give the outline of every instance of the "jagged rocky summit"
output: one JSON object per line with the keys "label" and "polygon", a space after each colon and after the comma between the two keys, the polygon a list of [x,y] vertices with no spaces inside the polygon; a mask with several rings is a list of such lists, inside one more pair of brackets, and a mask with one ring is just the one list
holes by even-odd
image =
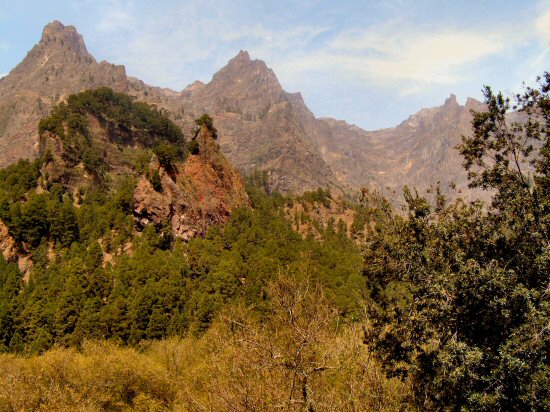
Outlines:
{"label": "jagged rocky summit", "polygon": [[[475,195],[467,186],[467,180],[456,148],[461,136],[470,132],[471,109],[481,109],[481,103],[469,98],[464,106],[458,104],[453,94],[442,106],[419,111],[396,127],[375,131],[366,131],[341,121],[316,118],[307,107],[299,93],[288,93],[281,86],[274,72],[261,60],[252,60],[247,52],[241,51],[207,83],[195,82],[180,92],[151,86],[126,75],[124,67],[96,61],[87,51],[83,40],[74,27],[54,22],[45,27],[42,38],[22,62],[0,81],[0,165],[5,166],[22,157],[35,157],[38,152],[36,125],[39,119],[47,114],[53,105],[66,98],[68,94],[101,86],[107,86],[168,110],[172,119],[187,133],[194,126],[193,120],[206,112],[211,115],[220,133],[219,144],[224,155],[245,175],[259,170],[268,172],[269,188],[285,193],[297,193],[321,187],[329,188],[337,194],[354,193],[364,186],[399,194],[404,184],[423,190],[439,181],[444,193],[469,197]],[[457,191],[451,190],[451,183],[456,184]]]}

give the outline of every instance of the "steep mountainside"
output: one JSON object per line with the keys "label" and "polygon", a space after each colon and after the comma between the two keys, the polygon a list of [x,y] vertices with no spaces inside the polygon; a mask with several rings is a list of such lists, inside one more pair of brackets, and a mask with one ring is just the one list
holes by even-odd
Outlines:
{"label": "steep mountainside", "polygon": [[20,270],[27,275],[38,258],[37,248],[46,248],[47,260],[53,260],[56,247],[69,247],[73,242],[94,243],[107,262],[131,249],[136,237],[146,234],[158,234],[168,246],[176,237],[187,241],[206,232],[209,227],[227,222],[235,208],[247,208],[250,204],[240,173],[221,154],[214,129],[205,121],[197,126],[191,143],[187,143],[180,129],[160,111],[146,103],[134,102],[128,95],[104,87],[68,96],[67,101],[55,106],[50,115],[39,122],[39,157],[35,162],[21,161],[0,171],[0,252],[7,261],[17,261]]}
{"label": "steep mountainside", "polygon": [[[445,102],[443,106],[422,110],[413,115],[396,127],[369,132],[334,119],[320,119],[324,126],[322,132],[317,134],[324,159],[336,174],[339,180],[353,187],[366,186],[378,188],[390,195],[395,191],[398,196],[404,184],[424,192],[439,181],[443,193],[453,196],[457,193],[466,198],[480,197],[485,198],[487,194],[467,188],[467,175],[462,166],[462,160],[455,147],[461,143],[461,136],[470,133],[472,116],[470,110],[482,110],[484,106],[476,100],[469,98],[464,106],[457,103],[455,95],[451,95]],[[451,186],[456,186],[456,192]]]}
{"label": "steep mountainside", "polygon": [[[210,131],[202,126],[196,138],[198,145],[198,154],[190,155],[185,162],[173,164],[169,167],[163,166],[154,155],[148,166],[148,174],[140,177],[134,195],[134,213],[139,226],[143,228],[150,223],[160,226],[169,222],[173,235],[178,238],[188,240],[197,235],[204,235],[209,227],[227,221],[232,211],[239,207],[247,206],[249,202],[241,176],[222,154]],[[160,179],[160,191],[154,187],[149,176],[154,176],[157,172]]]}
{"label": "steep mountainside", "polygon": [[264,62],[256,60],[252,61],[247,52],[242,51],[215,75],[209,84],[196,83],[182,92],[181,98],[187,111],[196,115],[205,112],[211,113],[217,127],[222,132],[220,142],[223,152],[241,170],[247,173],[257,169],[270,171],[269,180],[271,188],[283,192],[298,192],[319,187],[330,187],[334,189],[339,185],[329,168],[323,160],[318,149],[309,138],[305,125],[301,120],[301,110],[307,110],[300,95],[285,93],[272,70],[268,68]]}
{"label": "steep mountainside", "polygon": [[466,186],[466,176],[455,148],[462,134],[468,133],[470,126],[470,108],[479,109],[481,104],[471,99],[462,107],[453,95],[440,107],[422,110],[396,127],[369,132],[333,119],[318,119],[310,112],[299,93],[286,93],[273,72],[263,61],[251,60],[247,52],[242,51],[214,76],[209,83],[195,82],[180,92],[150,86],[135,78],[127,77],[123,66],[115,66],[105,62],[98,63],[87,51],[82,38],[73,27],[54,22],[45,27],[42,39],[10,74],[0,81],[0,167],[12,163],[21,157],[33,158],[37,153],[36,123],[54,104],[65,98],[67,94],[104,85],[129,93],[138,99],[167,109],[172,119],[188,134],[194,125],[193,120],[205,113],[209,113],[220,132],[219,144],[224,155],[243,173],[248,174],[257,170],[267,171],[270,189],[286,193],[313,190],[319,187],[329,188],[336,193],[356,193],[362,186],[399,192],[404,184],[424,190],[439,180],[445,194],[454,192],[448,187],[454,182],[466,196],[474,195]]}
{"label": "steep mountainside", "polygon": [[38,137],[37,127],[39,119],[46,116],[54,105],[65,98],[70,94],[87,89],[107,86],[122,92],[127,90],[127,81],[124,66],[116,66],[106,62],[97,63],[94,57],[87,50],[81,35],[71,26],[64,26],[59,22],[55,21],[44,28],[41,40],[27,55],[24,60],[5,77],[0,80],[0,167],[13,163],[20,158],[34,158],[38,153],[37,141]]}

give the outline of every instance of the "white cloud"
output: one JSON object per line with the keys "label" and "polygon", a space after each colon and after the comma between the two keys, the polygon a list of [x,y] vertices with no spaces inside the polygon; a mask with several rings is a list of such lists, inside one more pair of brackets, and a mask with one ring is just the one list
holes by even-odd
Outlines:
{"label": "white cloud", "polygon": [[244,40],[248,41],[253,40],[259,42],[259,46],[257,50],[264,49],[266,54],[284,51],[290,49],[301,49],[311,42],[319,35],[328,31],[328,28],[323,28],[304,26],[293,27],[289,29],[269,30],[259,23],[249,28],[238,28],[232,32],[223,33],[221,38],[225,41],[233,41]]}
{"label": "white cloud", "polygon": [[101,31],[110,32],[120,30],[128,30],[136,27],[136,20],[131,12],[134,8],[132,1],[124,2],[116,0],[111,1],[107,1],[103,7],[102,18],[97,27]]}
{"label": "white cloud", "polygon": [[398,82],[400,87],[407,93],[412,93],[421,89],[424,84],[454,84],[466,76],[465,66],[487,57],[504,52],[508,48],[514,46],[515,41],[504,33],[458,30],[418,31],[405,27],[398,30],[394,24],[385,28],[376,27],[366,30],[351,30],[342,33],[333,38],[323,50],[304,56],[297,56],[283,64],[285,75],[290,77],[298,72],[313,70],[331,71],[338,75],[359,80],[364,82],[391,83]]}
{"label": "white cloud", "polygon": [[538,32],[540,36],[541,41],[546,44],[546,46],[550,45],[550,4],[549,9],[544,12],[536,19],[535,23],[535,27]]}
{"label": "white cloud", "polygon": [[523,79],[515,84],[513,90],[520,90],[523,86],[523,82],[532,83],[536,77],[549,70],[548,63],[550,60],[550,1],[545,1],[538,4],[537,16],[530,25],[531,31],[529,32],[533,45],[538,45],[533,47],[535,51],[533,54],[526,57],[522,64],[525,75]]}

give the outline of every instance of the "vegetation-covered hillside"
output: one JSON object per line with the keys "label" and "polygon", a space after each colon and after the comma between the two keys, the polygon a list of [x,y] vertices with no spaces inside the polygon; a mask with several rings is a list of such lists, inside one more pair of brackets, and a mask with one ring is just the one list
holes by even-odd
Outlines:
{"label": "vegetation-covered hillside", "polygon": [[174,153],[173,161],[184,159],[186,142],[180,129],[176,126],[161,112],[145,104],[134,102],[127,96],[105,88],[70,96],[67,101],[54,108],[50,116],[40,121],[42,156],[33,162],[24,161],[0,171],[0,218],[8,227],[12,237],[32,252],[41,245],[48,248],[69,247],[74,243],[87,244],[107,235],[114,235],[120,244],[131,233],[132,194],[138,178],[144,171],[144,165],[154,152],[167,151]]}
{"label": "vegetation-covered hillside", "polygon": [[[63,158],[63,150],[34,163],[22,162],[0,172],[0,217],[21,249],[32,256],[33,266],[26,284],[15,262],[0,259],[0,350],[8,353],[0,357],[0,407],[9,410],[254,410],[360,411],[369,410],[550,410],[549,216],[550,198],[550,74],[544,74],[537,89],[528,88],[511,100],[486,88],[487,111],[474,114],[473,129],[459,148],[472,186],[494,191],[492,204],[447,202],[436,187],[431,200],[419,197],[414,190],[404,189],[406,209],[396,212],[385,199],[365,191],[360,205],[349,205],[320,190],[294,198],[265,192],[265,175],[250,177],[246,204],[232,209],[226,221],[212,221],[204,235],[184,241],[173,232],[174,222],[148,220],[136,215],[136,179],[161,200],[170,194],[169,176],[176,185],[182,181],[180,170],[194,169],[193,180],[201,181],[203,166],[216,180],[227,174],[216,151],[209,120],[192,155],[203,160],[161,166],[156,190],[150,167],[113,162],[108,150],[105,175],[98,179],[86,177],[96,169],[79,157],[90,173],[64,180],[46,176],[45,164]],[[162,143],[178,149],[183,138],[172,138],[147,125],[102,105],[92,119],[87,108],[81,120],[102,119],[133,138],[120,142],[123,151],[150,155],[149,148]],[[42,122],[43,132],[82,153],[86,147],[86,129],[70,127],[70,117],[90,101],[85,95],[56,126],[53,120]],[[205,203],[214,191],[202,191],[187,199]],[[98,148],[96,137],[89,140],[90,151]],[[73,182],[89,182],[75,191]],[[506,115],[512,109],[518,112],[513,118]]]}
{"label": "vegetation-covered hillside", "polygon": [[[181,129],[168,119],[166,113],[145,103],[133,101],[129,96],[115,92],[111,89],[103,87],[69,96],[67,100],[54,108],[49,116],[40,121],[39,126],[43,153],[47,162],[52,158],[51,150],[56,151],[46,142],[48,136],[57,136],[64,145],[63,157],[71,167],[81,162],[89,172],[102,177],[109,167],[109,163],[116,163],[113,155],[109,153],[109,146],[116,146],[120,151],[125,147],[133,149],[153,148],[165,162],[183,160],[186,153],[186,143]],[[94,141],[91,128],[95,127],[89,121],[97,121],[107,132],[107,147],[101,147]]]}
{"label": "vegetation-covered hillside", "polygon": [[[39,353],[55,345],[79,346],[85,339],[107,339],[126,344],[137,344],[143,340],[202,333],[207,329],[218,309],[238,298],[262,311],[264,288],[271,279],[281,273],[302,272],[327,286],[328,295],[344,319],[359,319],[358,299],[364,289],[360,273],[361,259],[359,248],[332,224],[321,230],[324,242],[304,238],[293,230],[282,209],[289,200],[278,196],[270,197],[252,186],[248,189],[253,205],[235,209],[225,226],[212,226],[204,237],[182,242],[173,231],[173,222],[154,219],[166,198],[176,195],[171,185],[181,185],[190,192],[188,202],[210,205],[224,186],[206,181],[210,169],[227,179],[231,172],[226,166],[213,141],[196,132],[192,141],[201,141],[201,150],[184,163],[185,140],[181,131],[166,118],[165,113],[104,88],[71,96],[39,124],[44,147],[42,158],[34,162],[22,161],[0,172],[0,218],[19,248],[32,257],[33,268],[24,281],[15,264],[3,261],[0,348],[5,352]],[[154,169],[130,160],[151,158],[154,154],[161,164]],[[199,127],[215,130],[206,114],[198,122]],[[197,208],[194,203],[182,203],[186,215]],[[152,210],[152,215],[135,214],[138,207]],[[193,169],[195,182],[188,182],[187,169]],[[201,218],[210,210],[205,206]]]}

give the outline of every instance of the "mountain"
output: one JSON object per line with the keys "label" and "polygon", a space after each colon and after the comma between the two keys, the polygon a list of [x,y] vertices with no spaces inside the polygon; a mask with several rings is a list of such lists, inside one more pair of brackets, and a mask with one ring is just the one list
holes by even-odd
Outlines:
{"label": "mountain", "polygon": [[453,197],[457,194],[467,198],[479,197],[486,198],[488,194],[468,189],[467,175],[462,166],[462,159],[455,147],[461,143],[461,136],[470,133],[472,116],[470,110],[483,111],[484,105],[474,99],[468,98],[465,105],[458,105],[455,95],[451,95],[442,106],[422,110],[411,116],[396,127],[368,132],[344,122],[331,119],[321,119],[324,128],[317,135],[324,160],[336,174],[340,181],[352,187],[368,186],[383,190],[390,196],[395,192],[398,196],[404,184],[424,192],[439,181],[442,192]]}
{"label": "mountain", "polygon": [[246,175],[258,170],[268,171],[269,188],[285,193],[303,192],[321,187],[327,187],[342,194],[342,187],[324,160],[315,142],[311,139],[308,122],[315,119],[299,93],[293,94],[284,91],[274,73],[263,61],[251,60],[248,52],[240,51],[226,66],[217,72],[209,83],[195,82],[179,93],[149,86],[137,79],[129,78],[129,93],[140,99],[166,108],[172,113],[174,121],[187,130],[192,127],[194,119],[205,113],[211,115],[220,134],[220,144],[223,154]]}
{"label": "mountain", "polygon": [[95,59],[87,50],[81,35],[71,26],[64,26],[56,20],[44,28],[41,40],[9,74],[0,80],[0,167],[14,162],[20,158],[35,158],[38,153],[38,141],[37,126],[40,118],[47,116],[52,106],[71,94],[87,89],[108,86],[118,91],[126,91],[126,75],[124,66],[116,66],[106,62],[97,63]]}
{"label": "mountain", "polygon": [[48,260],[53,259],[55,245],[65,248],[78,241],[85,245],[97,240],[96,250],[108,262],[131,249],[137,236],[160,236],[158,247],[172,245],[174,239],[188,240],[205,234],[211,226],[226,223],[235,209],[250,207],[250,202],[240,174],[224,157],[216,140],[216,132],[207,121],[197,127],[191,141],[188,145],[179,127],[169,120],[163,112],[145,103],[133,101],[128,95],[102,87],[94,90],[71,95],[38,124],[39,144],[39,158],[32,162],[22,160],[0,171],[0,252],[3,258],[17,263],[26,280],[34,264],[41,260],[35,252],[38,247],[46,247]]}
{"label": "mountain", "polygon": [[71,93],[101,86],[107,86],[168,110],[172,119],[186,133],[190,133],[195,119],[205,113],[210,115],[220,133],[219,144],[224,155],[245,175],[259,170],[267,172],[269,188],[285,193],[298,193],[322,187],[330,189],[337,194],[354,194],[363,186],[384,190],[388,187],[390,195],[404,184],[424,190],[439,180],[444,194],[457,195],[449,188],[452,182],[467,196],[474,195],[467,187],[467,179],[455,146],[460,143],[460,136],[469,132],[471,116],[469,110],[482,108],[481,103],[469,98],[465,106],[459,105],[453,95],[440,107],[423,109],[396,127],[375,131],[366,131],[341,121],[316,118],[307,107],[299,93],[288,93],[281,86],[274,72],[262,61],[252,60],[246,51],[241,51],[207,83],[195,82],[180,92],[151,86],[126,75],[124,67],[96,61],[87,51],[83,40],[74,27],[54,22],[46,26],[41,40],[12,72],[0,81],[0,167],[12,163],[21,157],[33,158],[37,153],[36,123],[57,103]]}
{"label": "mountain", "polygon": [[234,209],[248,206],[249,202],[240,173],[224,158],[216,141],[216,133],[206,125],[198,126],[192,140],[195,148],[191,154],[186,154],[186,142],[179,128],[161,112],[146,104],[133,102],[127,94],[119,93],[105,87],[69,96],[66,104],[53,110],[50,116],[39,122],[41,164],[41,189],[51,192],[55,185],[60,186],[75,199],[83,198],[82,193],[98,187],[116,192],[119,185],[127,186],[132,195],[131,210],[137,229],[142,230],[152,223],[157,228],[168,228],[174,237],[187,240],[198,235],[205,235],[208,228],[216,224],[225,223]]}
{"label": "mountain", "polygon": [[196,84],[183,91],[181,97],[188,111],[197,115],[203,112],[211,113],[217,127],[221,132],[220,144],[225,155],[241,170],[247,173],[260,169],[269,171],[269,181],[271,188],[283,192],[297,192],[318,187],[338,188],[339,184],[324,161],[318,149],[309,138],[305,125],[301,118],[302,111],[309,111],[299,94],[290,94],[284,91],[274,73],[263,61],[251,60],[247,52],[242,51],[222,69],[214,75],[212,81],[204,85]]}

